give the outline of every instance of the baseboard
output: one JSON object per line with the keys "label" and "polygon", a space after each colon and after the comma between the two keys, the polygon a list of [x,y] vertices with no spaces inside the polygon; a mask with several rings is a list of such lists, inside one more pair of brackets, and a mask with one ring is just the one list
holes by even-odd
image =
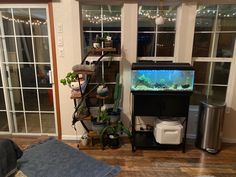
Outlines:
{"label": "baseboard", "polygon": [[222,138],[222,142],[229,143],[236,143],[236,139],[232,138]]}
{"label": "baseboard", "polygon": [[81,135],[75,136],[77,135],[62,135],[62,140],[80,140],[81,139]]}

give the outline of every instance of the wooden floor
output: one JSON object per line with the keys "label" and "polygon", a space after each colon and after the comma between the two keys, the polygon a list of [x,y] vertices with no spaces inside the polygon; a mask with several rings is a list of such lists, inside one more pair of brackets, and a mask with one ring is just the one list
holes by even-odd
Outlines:
{"label": "wooden floor", "polygon": [[[215,155],[212,155],[196,148],[192,144],[187,145],[187,152],[182,154],[181,150],[137,150],[135,153],[131,152],[131,145],[127,143],[128,144],[123,144],[121,148],[115,150],[109,149],[102,150],[98,147],[80,147],[80,149],[90,155],[97,159],[102,160],[112,165],[117,165],[121,166],[121,172],[117,177],[201,177],[236,177],[236,144],[223,144],[221,152]],[[19,137],[15,138],[12,138],[20,147],[25,148],[31,144],[38,142],[40,138],[28,138]],[[66,141],[67,144],[76,148],[78,143],[74,141]]]}

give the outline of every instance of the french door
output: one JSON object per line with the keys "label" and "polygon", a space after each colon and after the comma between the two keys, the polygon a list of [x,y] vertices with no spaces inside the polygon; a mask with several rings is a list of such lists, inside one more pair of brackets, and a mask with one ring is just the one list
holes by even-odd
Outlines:
{"label": "french door", "polygon": [[40,134],[55,135],[57,134],[56,117],[53,77],[52,55],[51,51],[49,17],[47,4],[33,5],[14,5],[0,5],[0,132],[6,132],[16,134]]}

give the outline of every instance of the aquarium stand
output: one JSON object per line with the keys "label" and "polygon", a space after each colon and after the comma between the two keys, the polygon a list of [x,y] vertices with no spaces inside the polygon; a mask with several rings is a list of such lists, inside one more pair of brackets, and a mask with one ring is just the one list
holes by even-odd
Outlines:
{"label": "aquarium stand", "polygon": [[[144,92],[132,91],[132,149],[133,153],[137,148],[171,148],[182,147],[182,151],[185,152],[186,137],[187,129],[188,118],[189,104],[190,97],[192,93],[190,92],[164,92],[166,93],[160,92]],[[152,131],[140,131],[135,129],[136,121],[136,116],[156,116],[160,118],[162,117],[175,118],[175,119],[179,117],[184,118],[183,125],[184,123],[184,133],[182,143],[178,145],[164,145],[157,143],[155,139]]]}

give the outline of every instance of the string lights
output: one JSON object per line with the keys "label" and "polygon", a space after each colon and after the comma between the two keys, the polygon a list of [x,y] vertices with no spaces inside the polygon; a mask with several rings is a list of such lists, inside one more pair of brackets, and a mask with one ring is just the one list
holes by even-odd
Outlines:
{"label": "string lights", "polygon": [[[2,18],[9,21],[13,21],[17,23],[23,23],[27,25],[29,25],[30,24],[30,20],[25,21],[27,20],[15,19],[13,19],[9,17],[2,15]],[[31,24],[37,26],[44,25],[48,24],[47,23],[47,21],[34,20]]]}

